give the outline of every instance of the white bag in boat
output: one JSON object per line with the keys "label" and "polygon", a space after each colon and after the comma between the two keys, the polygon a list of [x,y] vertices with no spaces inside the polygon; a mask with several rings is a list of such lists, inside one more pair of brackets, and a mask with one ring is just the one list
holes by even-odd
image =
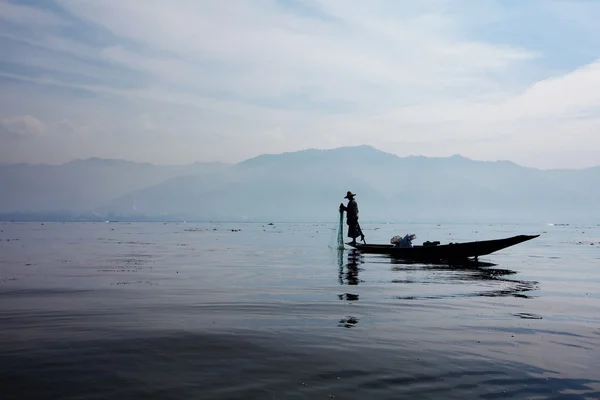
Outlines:
{"label": "white bag in boat", "polygon": [[409,247],[413,247],[412,242],[416,237],[416,235],[414,234],[408,234],[403,237],[402,237],[398,235],[396,236],[391,239],[391,243],[395,245],[395,247],[399,247],[404,248]]}
{"label": "white bag in boat", "polygon": [[402,236],[398,235],[397,235],[392,238],[391,238],[390,242],[391,244],[395,244],[399,243],[402,239]]}

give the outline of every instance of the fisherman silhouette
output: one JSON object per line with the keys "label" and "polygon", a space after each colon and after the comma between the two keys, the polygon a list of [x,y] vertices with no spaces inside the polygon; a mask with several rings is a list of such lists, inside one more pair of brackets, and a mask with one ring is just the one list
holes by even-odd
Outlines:
{"label": "fisherman silhouette", "polygon": [[347,215],[346,221],[348,226],[348,231],[347,236],[353,239],[348,245],[356,246],[356,238],[360,236],[362,241],[365,242],[364,234],[361,229],[358,221],[358,217],[359,213],[357,202],[354,198],[356,195],[349,190],[344,198],[348,199],[348,204],[346,207],[342,202],[339,208],[340,212],[346,211]]}

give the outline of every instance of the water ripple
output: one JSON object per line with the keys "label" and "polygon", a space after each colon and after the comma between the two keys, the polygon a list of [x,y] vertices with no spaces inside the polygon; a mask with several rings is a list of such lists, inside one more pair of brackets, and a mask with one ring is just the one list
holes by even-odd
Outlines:
{"label": "water ripple", "polygon": [[[583,235],[576,226],[457,225],[413,225],[419,237],[449,237],[467,240],[548,230],[537,240],[500,252],[475,265],[445,265],[410,263],[346,250],[338,252],[326,247],[333,228],[308,224],[218,224],[56,224],[48,223],[40,230],[38,224],[2,224],[3,236],[20,240],[1,241],[0,266],[0,383],[3,399],[178,398],[282,398],[289,399],[338,398],[416,399],[515,398],[578,399],[599,398],[596,349],[600,347],[597,246],[573,245],[600,236],[600,227],[586,227]],[[384,224],[367,226],[372,242],[383,241],[408,227]]]}

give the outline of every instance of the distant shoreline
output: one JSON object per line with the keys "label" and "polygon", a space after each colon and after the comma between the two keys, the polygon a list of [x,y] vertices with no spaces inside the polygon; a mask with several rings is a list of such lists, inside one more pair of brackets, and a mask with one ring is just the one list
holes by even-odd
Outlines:
{"label": "distant shoreline", "polygon": [[[196,217],[185,218],[169,217],[138,217],[126,216],[117,218],[97,216],[97,217],[66,215],[15,214],[0,214],[0,223],[53,223],[166,223],[235,224],[323,224],[336,224],[335,220],[296,220],[262,219],[251,220],[233,219],[204,219]],[[516,218],[511,220],[499,218],[494,220],[467,220],[459,218],[454,219],[434,220],[412,220],[408,219],[404,221],[396,220],[385,221],[381,220],[370,220],[366,219],[360,222],[364,225],[372,224],[413,225],[499,225],[503,224],[510,225],[540,225],[547,226],[596,225],[600,226],[600,221],[584,221],[576,218],[560,220],[554,222],[537,219],[520,219]],[[363,229],[368,229],[367,225]]]}

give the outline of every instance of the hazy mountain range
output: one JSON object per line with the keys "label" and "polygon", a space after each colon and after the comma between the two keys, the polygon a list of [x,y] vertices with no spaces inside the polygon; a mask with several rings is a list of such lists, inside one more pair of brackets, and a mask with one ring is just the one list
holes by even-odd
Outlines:
{"label": "hazy mountain range", "polygon": [[459,156],[436,158],[418,156],[400,157],[365,146],[325,150],[309,150],[273,155],[262,155],[237,164],[199,163],[182,166],[163,166],[117,160],[93,159],[79,160],[56,166],[19,164],[0,166],[0,212],[2,219],[27,220],[106,220],[271,221],[335,221],[338,215],[337,207],[349,189],[357,194],[361,220],[389,222],[600,222],[600,167],[577,170],[541,170],[523,167],[508,161],[491,162],[475,161]]}

